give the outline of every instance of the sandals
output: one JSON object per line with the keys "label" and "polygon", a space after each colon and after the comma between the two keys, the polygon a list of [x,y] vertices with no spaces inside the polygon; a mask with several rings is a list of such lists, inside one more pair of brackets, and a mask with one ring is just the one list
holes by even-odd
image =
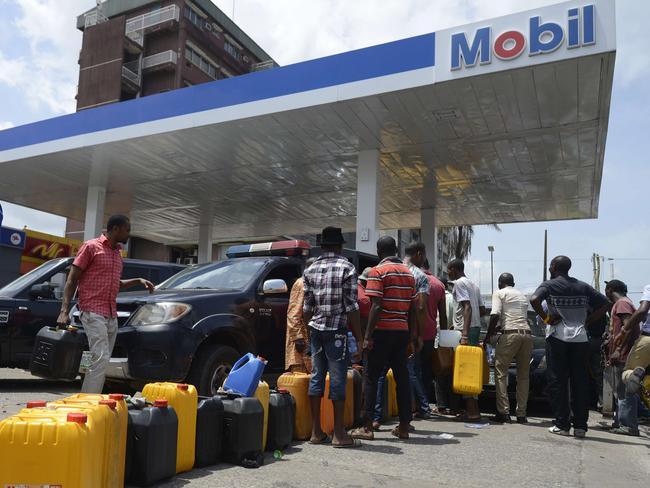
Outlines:
{"label": "sandals", "polygon": [[358,428],[353,430],[349,432],[349,435],[354,439],[360,439],[370,441],[374,440],[374,434],[372,431],[368,432],[364,427],[360,427]]}
{"label": "sandals", "polygon": [[409,434],[402,434],[399,429],[399,426],[395,426],[391,431],[391,435],[392,435],[397,438],[403,440],[408,440],[409,438]]}
{"label": "sandals", "polygon": [[483,418],[479,415],[478,417],[468,417],[466,413],[461,413],[463,414],[459,414],[453,419],[455,422],[472,423],[482,423]]}
{"label": "sandals", "polygon": [[352,438],[352,442],[350,443],[339,444],[337,443],[332,443],[332,447],[335,448],[345,449],[346,448],[358,448],[362,446],[362,444],[359,440]]}
{"label": "sandals", "polygon": [[322,439],[318,440],[309,440],[309,444],[316,445],[323,445],[332,443],[332,437],[326,434]]}
{"label": "sandals", "polygon": [[432,412],[433,414],[442,415],[446,416],[451,415],[451,410],[448,408],[434,408]]}

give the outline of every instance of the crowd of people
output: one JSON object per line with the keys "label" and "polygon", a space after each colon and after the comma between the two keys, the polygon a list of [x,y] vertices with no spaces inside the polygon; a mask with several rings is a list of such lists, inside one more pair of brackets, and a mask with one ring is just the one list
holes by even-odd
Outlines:
{"label": "crowd of people", "polygon": [[[414,417],[450,416],[463,423],[483,422],[476,395],[460,397],[453,392],[451,374],[447,371],[433,372],[432,365],[445,348],[436,348],[436,336],[440,330],[453,329],[461,332],[460,344],[495,348],[496,414],[489,420],[501,423],[512,423],[508,393],[508,370],[513,359],[517,366],[516,403],[516,423],[526,424],[529,387],[529,373],[533,342],[528,313],[530,305],[546,331],[546,356],[549,399],[555,416],[549,433],[585,438],[590,404],[590,377],[593,339],[598,338],[598,364],[602,339],[598,329],[610,316],[604,359],[615,376],[616,413],[611,431],[618,434],[639,435],[637,413],[639,402],[638,393],[650,360],[650,285],[646,286],[638,310],[626,295],[627,287],[619,280],[608,281],[603,295],[588,284],[570,276],[571,260],[565,256],[555,257],[550,264],[550,279],[540,284],[530,299],[515,287],[515,278],[509,273],[500,274],[489,312],[484,304],[479,287],[465,275],[463,260],[455,259],[446,266],[449,281],[437,279],[429,270],[425,246],[419,242],[410,243],[401,260],[395,239],[386,235],[377,241],[378,266],[364,270],[359,277],[354,267],[342,254],[344,240],[340,228],[328,227],[323,230],[321,242],[323,255],[307,264],[303,278],[292,287],[287,326],[286,367],[289,371],[311,373],[309,392],[313,419],[311,444],[331,443],[336,448],[359,447],[362,440],[372,441],[382,419],[382,393],[389,368],[395,380],[399,420],[391,435],[408,440]],[[344,426],[345,385],[350,363],[362,365],[364,424],[348,433]],[[327,372],[330,376],[329,399],[333,402],[335,428],[331,438],[320,427],[320,410]],[[486,336],[481,340],[481,318],[490,313]],[[602,375],[598,387],[602,402]]]}

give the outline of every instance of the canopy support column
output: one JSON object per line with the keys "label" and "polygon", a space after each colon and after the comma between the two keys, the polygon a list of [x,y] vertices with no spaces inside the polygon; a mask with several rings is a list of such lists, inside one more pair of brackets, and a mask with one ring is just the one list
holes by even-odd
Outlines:
{"label": "canopy support column", "polygon": [[212,261],[213,235],[213,209],[212,205],[203,205],[201,208],[201,214],[199,228],[198,259],[198,264],[208,263]]}
{"label": "canopy support column", "polygon": [[356,250],[376,255],[376,242],[379,236],[378,230],[379,222],[379,204],[381,192],[380,155],[379,150],[365,150],[359,152],[358,158],[357,205],[356,236]]}
{"label": "canopy support column", "polygon": [[84,241],[90,240],[100,236],[103,228],[106,197],[106,188],[103,186],[89,186],[87,193],[84,232]]}
{"label": "canopy support column", "polygon": [[434,208],[429,208],[425,209],[421,209],[421,241],[426,247],[426,253],[431,272],[435,275],[438,275],[438,235]]}

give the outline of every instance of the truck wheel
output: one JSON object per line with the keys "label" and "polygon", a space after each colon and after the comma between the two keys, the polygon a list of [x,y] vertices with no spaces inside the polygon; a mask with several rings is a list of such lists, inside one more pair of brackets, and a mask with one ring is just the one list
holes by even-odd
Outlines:
{"label": "truck wheel", "polygon": [[203,347],[193,361],[191,370],[188,378],[188,382],[196,387],[200,396],[211,396],[215,395],[224,382],[231,370],[234,363],[239,359],[240,355],[234,348],[227,346],[220,345]]}

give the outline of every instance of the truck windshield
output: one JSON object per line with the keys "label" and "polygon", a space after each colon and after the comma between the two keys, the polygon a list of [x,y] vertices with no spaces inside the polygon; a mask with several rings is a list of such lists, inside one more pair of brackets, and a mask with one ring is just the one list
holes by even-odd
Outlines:
{"label": "truck windshield", "polygon": [[48,274],[61,263],[62,259],[55,259],[46,262],[22,276],[13,281],[2,288],[0,288],[0,296],[11,297],[22,290],[29,285],[38,282]]}
{"label": "truck windshield", "polygon": [[258,273],[267,259],[233,259],[196,267],[192,267],[178,273],[157,287],[158,290],[173,289],[201,289],[224,290],[243,290]]}

